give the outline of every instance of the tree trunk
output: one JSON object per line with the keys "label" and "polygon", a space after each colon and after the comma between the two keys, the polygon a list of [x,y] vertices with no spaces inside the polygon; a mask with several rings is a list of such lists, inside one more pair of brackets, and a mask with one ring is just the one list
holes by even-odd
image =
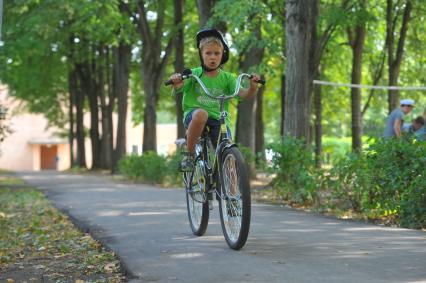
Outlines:
{"label": "tree trunk", "polygon": [[[175,72],[182,72],[184,68],[184,43],[183,24],[182,20],[183,18],[184,0],[174,0],[174,8],[175,26],[180,27],[176,35],[174,40],[175,48],[175,57],[174,66]],[[177,138],[185,138],[185,129],[183,123],[182,95],[176,95],[175,99],[176,105],[176,111],[177,133]]]}
{"label": "tree trunk", "polygon": [[99,52],[100,56],[98,66],[96,73],[98,78],[97,85],[97,92],[100,99],[101,105],[101,118],[102,116],[101,125],[102,130],[101,143],[101,154],[100,158],[101,162],[101,168],[106,169],[110,169],[112,162],[112,153],[113,149],[112,140],[112,115],[110,106],[113,102],[113,99],[107,99],[108,92],[104,91],[107,86],[105,76],[107,72],[108,65],[104,65],[102,61],[108,56],[105,51],[105,47],[100,47]]}
{"label": "tree trunk", "polygon": [[205,27],[208,21],[211,17],[213,13],[213,8],[215,4],[216,0],[197,0],[196,2],[198,11],[199,19],[199,26],[201,27]]}
{"label": "tree trunk", "polygon": [[77,77],[75,69],[71,69],[73,70],[69,70],[68,76],[69,92],[69,132],[68,137],[69,141],[70,153],[69,151],[70,157],[70,166],[71,168],[75,166],[74,149],[74,140],[75,136],[74,127],[75,126],[74,117],[75,116],[74,111],[75,102],[77,94]]}
{"label": "tree trunk", "polygon": [[157,80],[152,75],[151,71],[146,70],[146,67],[142,66],[144,81],[145,104],[144,115],[143,145],[143,152],[152,151],[157,152],[156,129],[156,109],[159,93],[155,90],[153,85],[152,80]]}
{"label": "tree trunk", "polygon": [[[283,70],[283,72],[281,76],[281,85],[280,94],[281,102],[280,104],[281,108],[280,133],[280,137],[284,137],[285,112],[285,104],[286,90],[285,83],[286,79],[285,74],[285,70]],[[286,35],[286,29],[283,29],[282,39],[283,37],[283,39],[281,43],[282,47],[282,57],[285,58],[286,54],[286,39],[285,41]],[[286,15],[285,6],[280,13],[281,17],[281,23],[284,28],[286,25]],[[282,63],[284,66],[284,59]]]}
{"label": "tree trunk", "polygon": [[255,120],[255,144],[256,162],[257,164],[261,164],[266,161],[265,160],[265,143],[264,134],[263,111],[263,95],[265,88],[264,86],[263,86],[259,88],[257,96],[257,100]]}
{"label": "tree trunk", "polygon": [[[85,155],[85,144],[84,121],[84,110],[83,112],[84,104],[84,93],[81,88],[77,86],[76,99],[76,127],[77,149],[77,155],[76,157],[77,161],[77,165],[81,168],[87,168],[86,162]],[[78,70],[83,66],[77,65],[75,66],[77,73],[82,73]],[[81,80],[80,85],[81,87]]]}
{"label": "tree trunk", "polygon": [[79,78],[81,85],[82,90],[87,96],[89,100],[90,116],[90,135],[92,150],[92,165],[91,169],[100,169],[100,157],[99,126],[99,120],[98,99],[97,92],[94,84],[94,76],[95,62],[90,63],[86,61],[82,65],[79,69]]}
{"label": "tree trunk", "polygon": [[[238,107],[235,139],[237,143],[249,148],[254,155],[255,151],[255,132],[256,96],[252,98],[243,100],[239,102]],[[260,64],[263,58],[264,48],[262,47],[257,47],[253,46],[240,53],[240,56],[245,59],[240,64],[240,68],[244,73],[249,72],[250,68],[254,67],[255,68]],[[257,41],[261,41],[261,23],[260,19],[254,19],[256,22],[254,29],[252,32]]]}
{"label": "tree trunk", "polygon": [[315,120],[315,157],[316,165],[319,169],[320,168],[322,164],[322,100],[321,85],[314,85],[314,98]]}
{"label": "tree trunk", "polygon": [[284,119],[284,135],[288,134],[297,138],[309,139],[310,126],[310,88],[312,77],[310,59],[311,61],[312,30],[316,21],[315,8],[317,4],[317,0],[313,0],[308,3],[300,1],[286,1],[286,56],[287,60],[286,71],[286,82],[285,113],[286,117],[292,117]]}
{"label": "tree trunk", "polygon": [[[142,75],[144,79],[145,106],[144,113],[144,122],[143,145],[143,152],[152,151],[157,152],[156,117],[156,109],[159,97],[159,89],[161,85],[165,69],[165,64],[167,61],[172,49],[172,40],[170,39],[161,64],[158,64],[160,56],[160,50],[156,51],[156,56],[151,56],[153,50],[148,47],[143,51],[144,56],[142,67]],[[157,35],[160,37],[163,35]]]}
{"label": "tree trunk", "polygon": [[[351,33],[353,32],[349,30],[349,36],[353,54],[352,67],[351,84],[360,84],[362,76],[362,57],[363,49],[365,38],[365,28],[363,25],[355,26],[355,35],[352,39]],[[352,150],[355,152],[360,152],[362,145],[362,127],[361,104],[361,88],[351,88],[351,101],[352,123]]]}
{"label": "tree trunk", "polygon": [[[398,81],[399,73],[403,55],[406,36],[408,28],[408,24],[410,20],[410,16],[412,8],[412,2],[409,0],[406,1],[403,15],[402,22],[399,34],[399,39],[397,45],[396,53],[394,55],[394,50],[395,38],[394,34],[396,29],[396,19],[398,15],[393,16],[394,10],[392,5],[393,1],[391,0],[387,0],[387,8],[386,19],[387,23],[386,34],[387,34],[386,39],[388,54],[388,62],[389,82],[389,86],[398,86]],[[398,90],[393,90],[389,89],[388,94],[389,113],[398,107],[398,103],[400,98]],[[399,7],[395,7],[395,10],[399,9]]]}
{"label": "tree trunk", "polygon": [[280,132],[280,136],[283,137],[284,137],[284,133],[285,115],[285,101],[286,93],[285,82],[286,78],[284,74],[281,77],[281,97],[280,95],[281,101],[281,117]]}
{"label": "tree trunk", "polygon": [[[198,11],[199,19],[199,26],[200,28],[204,28],[208,26],[207,24],[209,20],[212,16],[214,11],[214,7],[217,1],[218,0],[197,0],[196,2]],[[215,27],[222,32],[226,32],[226,22],[221,21],[223,22],[215,23]]]}
{"label": "tree trunk", "polygon": [[141,67],[144,84],[145,103],[144,118],[143,152],[152,151],[157,151],[156,134],[156,108],[159,96],[159,89],[161,85],[167,63],[173,48],[173,34],[169,39],[166,47],[161,46],[164,41],[163,29],[165,17],[166,5],[165,0],[157,1],[157,16],[155,28],[153,32],[148,22],[146,9],[142,0],[137,2],[137,14],[130,14],[136,22],[139,33],[143,42]]}
{"label": "tree trunk", "polygon": [[115,171],[119,160],[126,154],[126,126],[127,114],[128,100],[129,78],[130,71],[131,51],[131,46],[120,41],[119,47],[114,50],[113,87],[113,91],[117,97],[118,111],[117,131],[116,138],[116,146],[113,155],[112,170]]}

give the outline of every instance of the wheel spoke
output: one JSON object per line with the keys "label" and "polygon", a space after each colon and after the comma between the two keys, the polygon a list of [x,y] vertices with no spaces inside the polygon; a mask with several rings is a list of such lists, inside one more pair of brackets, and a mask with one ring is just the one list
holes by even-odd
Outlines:
{"label": "wheel spoke", "polygon": [[223,208],[226,213],[224,213],[226,230],[230,239],[235,242],[238,239],[241,227],[241,220],[242,208],[240,194],[238,184],[239,184],[236,161],[234,155],[228,155],[225,159],[223,163],[223,175],[224,185],[226,196],[225,195],[226,201],[223,201],[224,206]]}
{"label": "wheel spoke", "polygon": [[[187,191],[187,202],[188,216],[190,221],[190,225],[192,230],[195,235],[201,236],[205,232],[207,225],[209,214],[207,205],[206,192],[206,180],[204,174],[204,164],[202,160],[198,158],[195,165],[195,169],[193,173],[186,173],[185,177],[187,178]],[[192,180],[188,180],[188,179],[192,174]]]}

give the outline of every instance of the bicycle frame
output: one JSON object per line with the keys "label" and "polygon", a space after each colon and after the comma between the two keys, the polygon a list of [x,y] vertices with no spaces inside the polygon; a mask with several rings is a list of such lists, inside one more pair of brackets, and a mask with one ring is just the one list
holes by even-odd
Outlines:
{"label": "bicycle frame", "polygon": [[[220,119],[219,118],[220,126],[220,133],[218,137],[213,163],[213,168],[210,168],[209,162],[206,162],[205,168],[209,177],[209,182],[208,187],[211,187],[214,183],[213,174],[219,172],[218,168],[219,164],[218,161],[221,156],[221,154],[225,148],[238,147],[235,143],[231,142],[231,137],[229,137],[226,125],[226,118],[228,114],[224,109],[224,105],[225,101],[233,98],[237,96],[240,90],[243,78],[251,78],[252,76],[248,74],[244,73],[240,74],[237,78],[236,88],[233,94],[228,96],[224,94],[217,96],[212,95],[204,84],[199,77],[191,73],[192,74],[186,74],[186,77],[191,77],[195,79],[201,87],[207,96],[211,98],[219,101]],[[202,144],[203,149],[203,154],[206,154],[207,150],[207,145],[205,140]],[[201,139],[210,138],[205,134],[204,130]],[[216,187],[216,195],[223,199],[219,192]],[[192,175],[190,179],[192,183]]]}
{"label": "bicycle frame", "polygon": [[[216,149],[213,151],[213,142],[210,137],[208,130],[206,126],[196,144],[195,169],[190,172],[183,172],[183,177],[185,184],[188,215],[191,228],[195,235],[202,236],[208,227],[209,212],[213,207],[214,193],[219,204],[219,212],[223,234],[230,248],[237,250],[243,247],[247,239],[250,227],[251,203],[249,179],[243,156],[227,132],[226,119],[228,114],[225,110],[225,101],[234,98],[240,91],[242,78],[253,78],[248,74],[242,74],[238,76],[235,90],[232,95],[225,95],[213,96],[199,78],[188,70],[182,73],[182,80],[191,77],[195,79],[209,98],[219,100],[219,123],[220,131],[217,138]],[[177,145],[183,148],[185,140],[177,140]],[[257,82],[264,85],[264,79]],[[165,85],[172,84],[170,79]]]}

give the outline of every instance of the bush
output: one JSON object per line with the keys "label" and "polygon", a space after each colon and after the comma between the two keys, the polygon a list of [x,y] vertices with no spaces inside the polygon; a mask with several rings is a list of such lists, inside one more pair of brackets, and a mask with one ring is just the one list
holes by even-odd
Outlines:
{"label": "bush", "polygon": [[424,172],[426,168],[426,143],[400,139],[381,139],[370,145],[361,155],[349,155],[344,159],[337,163],[331,171],[327,184],[332,192],[332,198],[336,200],[335,205],[341,209],[350,209],[361,212],[372,218],[385,218],[390,221],[397,223],[405,227],[421,228],[426,227],[426,177]]}
{"label": "bush", "polygon": [[158,155],[154,152],[150,151],[140,156],[136,155],[131,155],[125,157],[119,161],[119,172],[125,176],[135,180],[146,182],[153,184],[162,184],[164,181],[168,173],[168,167],[166,163],[166,158],[162,156]]}
{"label": "bush", "polygon": [[423,175],[416,178],[407,189],[403,192],[401,196],[401,200],[400,209],[401,209],[400,220],[401,226],[411,228],[422,229],[426,229],[426,176]]}
{"label": "bush", "polygon": [[180,186],[182,185],[182,174],[179,170],[180,164],[182,159],[182,155],[180,151],[178,150],[173,154],[168,156],[166,160],[167,170],[167,175],[166,182],[171,185],[175,185]]}
{"label": "bush", "polygon": [[347,154],[351,152],[351,138],[349,137],[338,138],[334,137],[324,137],[323,140],[322,145],[323,153],[325,157],[325,163],[329,164],[344,158]]}
{"label": "bush", "polygon": [[250,179],[255,179],[256,177],[256,157],[252,152],[251,148],[240,145],[238,145],[238,148],[243,156],[243,157],[245,161],[249,176]]}
{"label": "bush", "polygon": [[286,137],[283,141],[273,144],[269,147],[273,152],[272,163],[273,169],[277,175],[275,182],[275,187],[280,195],[286,200],[300,204],[311,204],[317,200],[317,190],[320,183],[318,178],[320,175],[315,165],[314,155],[311,149],[306,149],[304,142],[292,137]]}
{"label": "bush", "polygon": [[[426,143],[400,139],[383,139],[370,146],[366,154],[366,160],[368,165],[368,169],[371,173],[371,185],[369,191],[369,204],[381,214],[386,216],[393,215],[402,223],[412,223],[413,211],[410,206],[416,210],[416,219],[421,219],[421,216],[417,214],[422,211],[421,208],[425,206],[425,202],[420,202],[426,193],[426,184],[424,171],[426,168]],[[424,209],[422,217],[426,216]]]}
{"label": "bush", "polygon": [[126,177],[133,180],[155,184],[179,185],[182,184],[182,179],[181,174],[178,169],[181,160],[181,156],[180,152],[177,152],[172,155],[165,157],[158,155],[154,152],[148,152],[141,155],[129,155],[120,160],[118,165],[119,171],[122,174]]}
{"label": "bush", "polygon": [[336,208],[343,210],[353,210],[360,213],[364,207],[365,194],[368,189],[370,175],[367,170],[364,156],[351,153],[346,155],[346,157],[338,161],[330,171],[330,173],[327,179],[327,186],[331,192],[330,197],[329,204],[333,209]]}

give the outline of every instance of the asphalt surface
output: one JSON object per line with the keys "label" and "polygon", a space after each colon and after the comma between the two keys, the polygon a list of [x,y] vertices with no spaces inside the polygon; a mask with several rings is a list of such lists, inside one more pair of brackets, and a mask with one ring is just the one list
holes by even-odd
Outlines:
{"label": "asphalt surface", "polygon": [[229,250],[221,231],[217,204],[212,213],[206,236],[197,237],[192,234],[188,224],[184,191],[180,189],[165,189],[147,185],[120,183],[108,177],[69,174],[54,172],[19,172],[19,176],[29,184],[43,190],[55,206],[66,212],[84,229],[91,233],[119,256],[132,276],[131,282],[324,282],[402,282],[413,283],[426,282],[426,233],[422,231],[386,227],[338,219],[307,213],[273,205],[253,204],[251,230],[245,247],[239,251]]}

